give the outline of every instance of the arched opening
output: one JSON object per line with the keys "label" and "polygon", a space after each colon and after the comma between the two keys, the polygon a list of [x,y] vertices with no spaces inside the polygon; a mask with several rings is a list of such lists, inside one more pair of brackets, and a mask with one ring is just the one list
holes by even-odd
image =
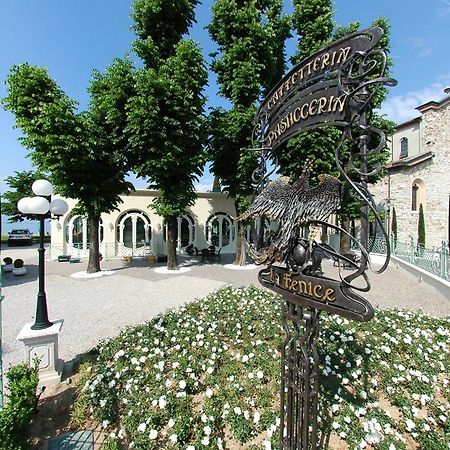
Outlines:
{"label": "arched opening", "polygon": [[139,210],[130,210],[121,215],[118,220],[116,230],[116,236],[118,245],[124,254],[130,254],[138,256],[143,256],[147,251],[151,243],[152,234],[151,229],[151,222],[147,214]]}
{"label": "arched opening", "polygon": [[[186,214],[177,218],[177,227],[175,236],[177,244],[177,248],[180,249],[194,243],[196,238],[195,225],[194,220],[190,214]],[[164,223],[164,231],[163,236],[165,243],[167,240],[167,225],[165,220]]]}
{"label": "arched opening", "polygon": [[400,140],[400,158],[404,158],[408,157],[408,138],[404,137]]}
{"label": "arched opening", "polygon": [[[66,245],[67,249],[67,253],[79,256],[87,256],[90,248],[89,233],[89,227],[87,218],[79,215],[72,215],[66,219],[64,232]],[[100,217],[99,228],[99,243],[102,244],[104,239],[104,229],[102,220]]]}
{"label": "arched opening", "polygon": [[418,211],[419,209],[419,205],[422,204],[424,209],[425,207],[425,185],[422,179],[415,179],[412,184],[411,189],[411,210],[414,211]]}
{"label": "arched opening", "polygon": [[209,217],[206,223],[206,239],[210,245],[220,248],[228,246],[235,242],[235,227],[233,218],[228,214],[219,212]]}

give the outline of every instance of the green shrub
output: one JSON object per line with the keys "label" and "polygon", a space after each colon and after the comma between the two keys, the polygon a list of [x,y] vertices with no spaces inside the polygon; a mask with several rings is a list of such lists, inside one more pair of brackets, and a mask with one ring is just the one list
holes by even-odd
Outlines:
{"label": "green shrub", "polygon": [[13,262],[12,258],[8,257],[5,257],[3,260],[3,261],[5,265],[9,265],[13,263]]}
{"label": "green shrub", "polygon": [[426,237],[425,230],[425,224],[423,206],[424,205],[420,204],[419,211],[418,232],[418,245],[422,247],[422,250],[425,245],[425,235]]}
{"label": "green shrub", "polygon": [[22,268],[24,264],[24,261],[21,259],[17,259],[15,260],[14,261],[14,268]]}
{"label": "green shrub", "polygon": [[397,242],[398,230],[397,219],[395,207],[393,207],[392,212],[392,237],[395,243]]}
{"label": "green shrub", "polygon": [[17,450],[30,448],[28,441],[28,435],[31,421],[35,413],[37,398],[36,394],[38,381],[38,370],[37,365],[31,367],[27,364],[23,363],[9,369],[6,375],[8,382],[8,391],[6,404],[0,412],[0,446],[1,450]]}

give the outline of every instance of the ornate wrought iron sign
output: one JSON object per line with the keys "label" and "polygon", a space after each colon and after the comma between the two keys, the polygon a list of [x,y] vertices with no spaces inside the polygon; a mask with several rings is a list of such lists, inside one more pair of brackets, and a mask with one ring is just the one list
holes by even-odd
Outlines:
{"label": "ornate wrought iron sign", "polygon": [[[365,292],[371,289],[366,271],[371,266],[367,247],[368,211],[372,212],[387,241],[388,237],[371,195],[367,188],[368,177],[377,173],[382,168],[378,165],[370,166],[371,157],[385,148],[385,136],[383,131],[368,124],[367,115],[371,109],[370,102],[379,87],[396,85],[396,81],[385,76],[387,55],[378,45],[383,34],[381,28],[373,27],[341,38],[298,64],[275,86],[263,102],[257,114],[254,135],[255,149],[260,151],[260,165],[253,175],[253,180],[257,185],[255,198],[249,209],[238,220],[263,222],[266,218],[278,224],[278,228],[270,231],[267,239],[254,239],[258,244],[248,244],[248,250],[255,262],[268,266],[259,272],[259,280],[262,285],[282,295],[285,301],[282,321],[286,336],[282,350],[280,448],[290,450],[318,449],[317,426],[317,411],[319,359],[315,343],[319,330],[319,314],[323,311],[359,321],[369,321],[374,315],[372,305],[354,291]],[[299,133],[325,126],[336,126],[342,130],[340,142],[335,150],[335,161],[341,176],[321,175],[319,185],[313,188],[309,184],[310,168],[306,162],[303,174],[293,183],[285,176],[269,183],[269,162],[276,166],[276,159],[272,151]],[[341,228],[328,222],[329,216],[339,208],[344,183],[349,185],[361,203],[361,232],[358,240]],[[361,256],[359,260],[341,254],[328,245],[314,240],[314,230],[324,225],[330,227],[357,243]],[[338,279],[323,276],[319,266],[321,257],[331,258],[337,266]],[[344,142],[349,143],[350,155],[343,160],[341,152]],[[386,261],[378,272],[385,270],[389,261],[389,244]],[[350,269],[350,273],[343,275],[343,266]]]}

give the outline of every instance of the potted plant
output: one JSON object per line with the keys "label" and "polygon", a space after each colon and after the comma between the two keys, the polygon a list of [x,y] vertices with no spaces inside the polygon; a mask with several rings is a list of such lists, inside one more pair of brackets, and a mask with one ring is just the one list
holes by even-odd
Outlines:
{"label": "potted plant", "polygon": [[8,257],[5,257],[3,260],[4,263],[3,268],[3,272],[12,272],[14,267],[12,258]]}
{"label": "potted plant", "polygon": [[24,266],[24,261],[21,259],[16,259],[13,264],[14,266],[13,273],[14,275],[19,276],[26,274],[26,269]]}

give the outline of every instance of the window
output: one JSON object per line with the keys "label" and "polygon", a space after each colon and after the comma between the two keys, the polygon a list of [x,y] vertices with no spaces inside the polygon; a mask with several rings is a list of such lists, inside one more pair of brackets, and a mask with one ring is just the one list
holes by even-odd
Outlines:
{"label": "window", "polygon": [[426,203],[425,192],[425,185],[422,179],[415,179],[411,187],[411,211],[418,211],[420,203],[424,208]]}
{"label": "window", "polygon": [[117,228],[117,238],[118,242],[123,244],[126,248],[135,249],[143,247],[151,241],[151,225],[149,217],[144,212],[137,210],[132,210],[125,213],[119,218]]}
{"label": "window", "polygon": [[405,137],[403,137],[400,141],[400,158],[406,158],[408,155],[408,139]]}
{"label": "window", "polygon": [[[68,217],[65,224],[65,240],[67,244],[72,247],[81,251],[88,251],[90,246],[89,235],[89,227],[87,218],[77,215],[73,215]],[[104,232],[102,219],[100,219],[99,226],[99,243],[102,244],[104,237]]]}
{"label": "window", "polygon": [[[194,243],[196,237],[195,234],[195,227],[193,218],[188,214],[182,216],[177,218],[177,228],[175,233],[175,237],[177,244],[177,248],[188,246],[190,244]],[[164,241],[167,241],[167,224],[164,220],[164,231],[163,235]]]}
{"label": "window", "polygon": [[210,244],[220,248],[228,245],[232,243],[235,239],[235,231],[234,222],[231,216],[225,213],[216,213],[209,218],[206,224],[206,239],[208,242]]}

